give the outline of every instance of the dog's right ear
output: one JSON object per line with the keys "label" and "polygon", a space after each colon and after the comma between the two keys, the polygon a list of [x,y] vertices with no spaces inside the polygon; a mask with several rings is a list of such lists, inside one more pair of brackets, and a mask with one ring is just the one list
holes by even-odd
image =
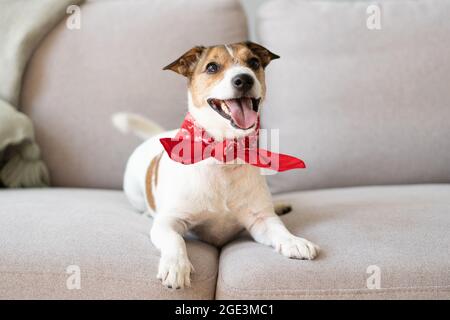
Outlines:
{"label": "dog's right ear", "polygon": [[163,70],[171,70],[182,75],[189,78],[192,74],[199,59],[200,59],[201,55],[206,48],[202,46],[196,46],[185,53],[179,58],[170,64],[163,68]]}
{"label": "dog's right ear", "polygon": [[261,62],[264,69],[272,60],[278,59],[281,57],[276,54],[270,51],[266,48],[256,43],[248,41],[246,41],[245,44],[249,49],[261,59]]}

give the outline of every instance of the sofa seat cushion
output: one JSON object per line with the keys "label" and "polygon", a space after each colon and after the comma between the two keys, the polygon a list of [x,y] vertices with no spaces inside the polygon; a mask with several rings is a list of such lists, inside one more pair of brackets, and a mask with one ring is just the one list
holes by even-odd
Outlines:
{"label": "sofa seat cushion", "polygon": [[[192,287],[184,290],[172,290],[164,288],[156,277],[159,258],[159,253],[150,241],[149,231],[151,226],[151,218],[138,214],[131,208],[122,192],[112,191],[73,189],[0,190],[0,299],[158,299],[214,299],[218,259],[218,253],[215,248],[197,241],[188,241],[187,245],[188,253],[196,271],[192,278]],[[75,277],[80,267],[80,289],[68,290],[67,283],[72,289],[77,283]]]}
{"label": "sofa seat cushion", "polygon": [[281,194],[278,199],[292,203],[294,210],[282,218],[292,232],[320,245],[322,252],[316,260],[311,261],[291,260],[276,253],[273,249],[256,243],[245,236],[227,245],[221,252],[216,298],[223,299],[393,299],[438,298],[450,299],[450,190],[450,185],[441,185],[381,186],[322,190]]}

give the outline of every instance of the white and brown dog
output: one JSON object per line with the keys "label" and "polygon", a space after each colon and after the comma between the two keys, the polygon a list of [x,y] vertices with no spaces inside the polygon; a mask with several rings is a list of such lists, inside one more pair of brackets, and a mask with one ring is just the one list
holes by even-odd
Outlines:
{"label": "white and brown dog", "polygon": [[[283,207],[275,209],[264,177],[259,168],[243,163],[228,165],[211,158],[191,165],[184,165],[170,159],[160,143],[159,138],[176,136],[177,130],[162,132],[160,128],[150,121],[135,115],[125,114],[116,114],[113,119],[117,127],[123,131],[128,130],[148,139],[133,152],[127,164],[124,180],[124,190],[131,204],[141,212],[150,212],[154,219],[150,234],[152,242],[161,252],[158,277],[166,287],[181,288],[190,285],[190,275],[193,270],[183,237],[189,230],[205,241],[220,246],[236,236],[243,228],[247,229],[256,241],[274,248],[284,256],[297,259],[314,259],[319,251],[318,246],[289,232],[277,215],[277,211],[284,211]],[[238,138],[248,135],[255,130],[266,90],[264,69],[270,61],[279,57],[258,44],[245,42],[233,44],[208,47],[196,46],[165,68],[176,72],[188,78],[188,109],[190,114],[205,131],[217,141]]]}

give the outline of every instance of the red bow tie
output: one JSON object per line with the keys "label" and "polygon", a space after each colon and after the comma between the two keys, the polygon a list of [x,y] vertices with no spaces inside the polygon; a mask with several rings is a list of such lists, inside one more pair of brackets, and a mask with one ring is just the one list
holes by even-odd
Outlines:
{"label": "red bow tie", "polygon": [[188,112],[181,127],[175,138],[161,138],[160,141],[166,151],[171,159],[183,164],[193,164],[208,158],[212,157],[222,162],[227,163],[235,160],[238,158],[251,165],[258,167],[271,169],[280,172],[292,169],[306,168],[304,162],[300,159],[284,154],[280,154],[258,148],[259,126],[259,119],[255,130],[251,135],[236,139],[226,139],[222,141],[216,141],[202,128],[196,125],[195,120]]}

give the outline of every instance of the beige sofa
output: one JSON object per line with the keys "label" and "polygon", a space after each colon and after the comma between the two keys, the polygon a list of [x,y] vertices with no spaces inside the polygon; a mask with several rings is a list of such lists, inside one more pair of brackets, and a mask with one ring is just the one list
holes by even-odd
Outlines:
{"label": "beige sofa", "polygon": [[[129,299],[450,299],[450,293],[450,77],[450,4],[446,0],[381,1],[381,30],[371,30],[366,26],[368,2],[296,1],[281,0],[265,3],[259,10],[256,27],[259,41],[282,57],[267,68],[268,95],[264,110],[263,127],[280,129],[281,151],[301,156],[309,169],[268,176],[274,198],[293,204],[294,211],[282,217],[290,230],[320,245],[323,253],[314,261],[290,260],[251,240],[245,233],[220,249],[193,239],[188,240],[188,251],[196,271],[191,288],[184,290],[165,289],[155,277],[159,255],[148,238],[152,219],[135,213],[120,189],[125,162],[140,140],[117,133],[110,124],[111,113],[126,110],[145,114],[168,128],[178,127],[186,108],[185,79],[160,69],[191,46],[241,41],[247,38],[246,17],[237,0],[115,1],[89,1],[82,6],[81,30],[68,30],[63,22],[48,35],[35,53],[25,73],[22,101],[23,109],[35,122],[37,138],[51,172],[54,189],[0,190],[0,298]],[[79,290],[66,285],[72,271],[71,266],[79,267],[81,280]]]}

